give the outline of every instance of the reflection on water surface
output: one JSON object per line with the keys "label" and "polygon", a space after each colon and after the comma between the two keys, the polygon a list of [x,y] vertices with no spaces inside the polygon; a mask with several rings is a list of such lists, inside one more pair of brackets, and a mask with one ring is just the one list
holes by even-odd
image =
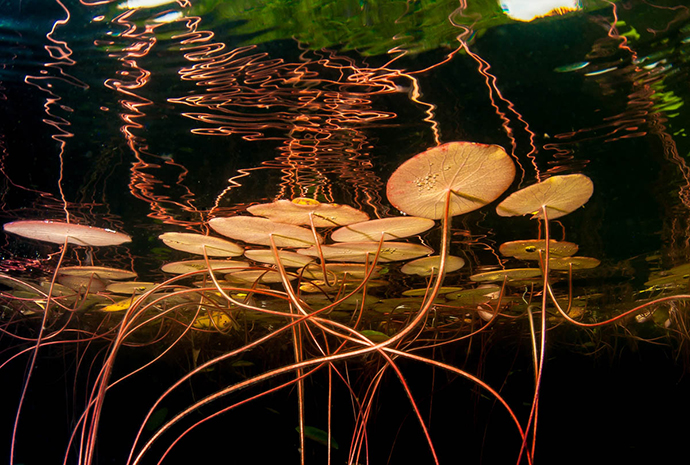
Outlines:
{"label": "reflection on water surface", "polygon": [[[203,1],[41,2],[31,0],[6,4],[0,26],[0,164],[4,234],[0,272],[4,379],[10,391],[3,412],[3,453],[14,463],[153,463],[225,456],[299,463],[432,462],[554,462],[567,448],[578,461],[597,453],[605,461],[673,454],[681,438],[666,412],[688,413],[686,394],[690,179],[687,158],[689,11],[681,2],[580,2],[581,9],[525,23],[508,19],[498,2]],[[500,146],[515,173],[509,176],[490,156],[423,158],[415,169],[404,163],[428,149],[457,140]],[[538,205],[512,216],[495,207],[525,188],[553,217],[547,224]],[[415,199],[439,192],[434,214],[419,213]],[[559,179],[586,179],[594,191],[555,187]],[[445,218],[445,197],[476,206]],[[55,432],[37,449],[35,426]],[[396,194],[388,181],[402,176],[408,183]],[[503,176],[507,182],[490,195],[486,189]],[[107,242],[115,232],[127,235],[128,242]],[[385,218],[372,226],[345,226]]]}

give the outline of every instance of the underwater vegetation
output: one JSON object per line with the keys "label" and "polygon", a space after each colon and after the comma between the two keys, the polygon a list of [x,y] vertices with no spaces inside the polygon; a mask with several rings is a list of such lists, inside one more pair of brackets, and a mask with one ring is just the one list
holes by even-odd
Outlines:
{"label": "underwater vegetation", "polygon": [[0,409],[0,459],[12,464],[298,463],[302,464],[515,463],[668,463],[682,452],[688,430],[675,421],[690,414],[688,305],[690,276],[690,173],[686,133],[690,39],[689,9],[678,2],[570,2],[531,24],[512,17],[510,1],[158,0],[54,1],[39,10],[26,0],[9,4],[1,24],[0,103],[0,201],[4,234],[0,254],[0,371],[4,394]]}
{"label": "underwater vegetation", "polygon": [[[562,334],[562,325],[593,332],[623,324],[657,327],[657,333],[684,339],[687,266],[671,269],[647,283],[654,292],[624,309],[606,313],[598,309],[597,296],[578,284],[578,279],[600,264],[596,258],[577,255],[577,244],[552,238],[551,222],[581,209],[595,192],[592,180],[583,174],[554,175],[511,193],[516,165],[501,146],[453,141],[430,149],[405,161],[387,180],[386,198],[402,215],[373,219],[357,208],[302,198],[255,205],[236,215],[212,217],[208,223],[214,235],[168,231],[158,237],[166,246],[197,258],[166,263],[161,269],[170,277],[162,282],[139,282],[134,272],[101,264],[65,265],[70,250],[120,246],[131,239],[126,233],[62,221],[22,220],[4,224],[4,231],[19,238],[59,245],[51,276],[28,277],[2,273],[2,337],[13,339],[0,370],[24,360],[26,367],[12,429],[11,463],[17,463],[23,436],[31,433],[22,413],[32,407],[40,354],[61,348],[72,363],[88,365],[86,380],[78,368],[75,381],[85,383],[73,401],[69,435],[64,438],[64,463],[99,464],[99,440],[118,409],[108,405],[119,386],[144,384],[171,353],[190,361],[186,373],[166,386],[136,417],[137,430],[124,435],[133,441],[121,451],[128,464],[176,462],[176,450],[201,441],[194,431],[233,422],[233,412],[285,391],[293,393],[300,462],[311,462],[315,448],[329,464],[333,453],[350,463],[365,463],[380,436],[370,426],[380,405],[386,403],[384,380],[395,379],[404,394],[401,398],[425,445],[426,463],[441,463],[427,405],[407,367],[411,363],[466,381],[466,389],[490,401],[510,425],[505,440],[516,463],[533,463],[539,452],[540,401],[550,339]],[[517,406],[505,398],[500,386],[485,381],[480,374],[444,359],[444,348],[468,349],[485,335],[528,332],[533,374],[524,378],[526,395]],[[475,273],[459,275],[473,258],[451,245],[451,224],[456,218],[500,200],[489,213],[504,217],[527,216],[539,225],[540,236],[503,243],[496,252],[509,259],[510,266],[475,267]],[[231,373],[218,388],[187,397],[180,408],[179,392],[223,370]],[[141,352],[137,367],[119,370],[120,360],[134,349]],[[318,397],[322,410],[314,415],[312,397]],[[606,344],[592,337],[590,345]]]}

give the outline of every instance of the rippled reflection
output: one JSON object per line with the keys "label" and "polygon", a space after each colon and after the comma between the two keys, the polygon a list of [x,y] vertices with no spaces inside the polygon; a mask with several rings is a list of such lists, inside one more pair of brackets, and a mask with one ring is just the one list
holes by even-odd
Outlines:
{"label": "rippled reflection", "polygon": [[[220,454],[212,444],[221,443],[224,459],[302,463],[452,463],[462,456],[468,463],[558,461],[566,448],[579,458],[595,453],[596,425],[608,418],[622,418],[610,443],[629,444],[650,425],[670,421],[647,411],[690,411],[687,400],[673,389],[687,388],[690,237],[690,144],[687,137],[690,10],[680,2],[574,2],[530,23],[512,20],[497,1],[249,0],[245,2],[179,0],[23,1],[5,5],[0,23],[0,197],[3,224],[11,224],[0,245],[0,368],[14,391],[3,413],[3,450],[13,463],[152,463],[203,460]],[[336,240],[343,210],[358,217],[414,223],[415,192],[421,198],[445,185],[429,231],[403,232],[367,232],[357,246]],[[455,140],[496,145],[494,154],[455,167],[456,153],[426,159],[401,177],[409,190],[387,184],[393,173],[413,156]],[[531,197],[557,199],[552,221],[542,221],[547,206],[522,205],[534,218],[495,210],[507,196],[533,185],[546,186]],[[126,232],[131,241],[102,246],[59,236],[73,225],[91,225],[95,236]],[[482,205],[452,219],[443,214],[446,198]],[[40,453],[33,442],[38,417],[54,433]],[[252,217],[251,210],[276,208],[290,225]],[[268,245],[294,236],[306,246],[272,251]],[[504,171],[491,173],[481,162],[500,152]],[[510,184],[513,164],[516,176],[504,193],[482,198],[493,183]],[[578,180],[594,191],[552,187],[563,179]],[[651,431],[649,444],[683,444],[677,433],[668,440]],[[409,265],[415,253],[447,256]],[[580,252],[574,258],[558,254],[567,244]],[[587,197],[571,211],[559,202]],[[614,385],[602,401],[601,385]],[[484,181],[461,190],[477,176]],[[256,239],[265,227],[273,235]],[[506,243],[520,250],[506,255]]]}

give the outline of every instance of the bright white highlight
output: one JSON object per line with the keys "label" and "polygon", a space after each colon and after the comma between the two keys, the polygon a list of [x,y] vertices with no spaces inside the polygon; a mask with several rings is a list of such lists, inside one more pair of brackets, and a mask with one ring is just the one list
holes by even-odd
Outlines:
{"label": "bright white highlight", "polygon": [[556,14],[562,14],[569,11],[576,11],[582,8],[579,0],[500,0],[501,9],[512,19],[522,21],[530,21],[536,18]]}
{"label": "bright white highlight", "polygon": [[117,5],[118,9],[132,9],[153,8],[172,3],[175,3],[176,0],[127,0]]}

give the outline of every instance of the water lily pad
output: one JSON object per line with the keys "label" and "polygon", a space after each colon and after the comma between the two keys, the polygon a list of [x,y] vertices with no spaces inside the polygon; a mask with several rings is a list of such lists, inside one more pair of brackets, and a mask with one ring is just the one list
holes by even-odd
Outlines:
{"label": "water lily pad", "polygon": [[[263,245],[271,245],[270,236],[272,236],[277,247],[307,247],[316,244],[311,229],[289,224],[278,223],[266,218],[243,216],[234,216],[232,217],[214,218],[209,221],[209,225],[217,232],[227,237],[249,243]],[[324,240],[317,235],[319,242]]]}
{"label": "water lily pad", "polygon": [[[440,256],[431,256],[421,258],[408,262],[401,269],[401,271],[406,274],[416,274],[422,276],[438,275],[440,264]],[[446,256],[445,271],[448,273],[458,270],[464,266],[465,262],[461,257],[453,256]]]}
{"label": "water lily pad", "polygon": [[107,291],[118,294],[127,294],[142,293],[147,291],[153,288],[159,284],[152,282],[127,281],[125,282],[118,282],[109,284],[106,288]]}
{"label": "water lily pad", "polygon": [[[499,251],[502,255],[523,260],[539,260],[539,251],[545,252],[546,248],[546,244],[545,240],[538,240],[525,240],[506,242],[499,247]],[[550,256],[568,257],[574,255],[578,250],[578,246],[574,243],[563,241],[549,240],[549,250]]]}
{"label": "water lily pad", "polygon": [[373,342],[378,343],[386,341],[390,339],[388,335],[379,331],[373,330],[363,330],[359,333],[366,337]]}
{"label": "water lily pad", "polygon": [[508,282],[513,281],[534,278],[542,275],[540,268],[514,268],[516,269],[497,270],[475,274],[470,276],[470,280],[477,282],[492,281],[503,281],[505,278]]}
{"label": "water lily pad", "polygon": [[[282,265],[287,268],[297,268],[306,266],[314,260],[313,258],[295,252],[280,250],[278,253]],[[258,262],[272,264],[276,264],[275,258],[272,249],[251,249],[244,252],[245,257]]]}
{"label": "water lily pad", "polygon": [[[245,270],[235,271],[225,275],[225,280],[232,282],[252,283],[256,282],[265,283],[278,283],[282,282],[281,274],[277,271],[268,269],[262,270]],[[293,275],[288,275],[288,280],[293,280],[297,277]]]}
{"label": "water lily pad", "polygon": [[59,269],[59,274],[62,275],[88,277],[95,276],[101,279],[112,280],[132,279],[137,277],[136,273],[131,271],[107,267],[97,266],[71,266],[69,267],[63,267]]}
{"label": "water lily pad", "polygon": [[372,220],[349,225],[338,229],[331,234],[331,239],[338,242],[380,241],[382,236],[384,241],[399,239],[422,233],[432,228],[436,224],[433,220],[426,218],[408,216],[406,217],[392,217]]}
{"label": "water lily pad", "polygon": [[144,296],[133,296],[115,302],[104,307],[99,310],[106,312],[115,312],[124,311],[128,309],[136,302]]}
{"label": "water lily pad", "polygon": [[687,286],[688,282],[690,282],[690,264],[683,264],[674,267],[669,270],[664,270],[651,273],[647,282],[645,282],[645,286],[664,288],[678,287]]}
{"label": "water lily pad", "polygon": [[65,275],[64,274],[57,277],[57,281],[62,285],[75,291],[82,293],[86,292],[93,293],[97,293],[106,289],[106,283],[92,274],[87,276]]}
{"label": "water lily pad", "polygon": [[[362,293],[356,293],[358,294],[348,296],[348,297],[338,303],[336,307],[339,310],[352,311],[363,307],[368,309],[373,305],[377,303],[381,299],[368,294],[363,298]],[[322,293],[302,295],[304,301],[314,308],[322,308],[332,303],[332,298]]]}
{"label": "water lily pad", "polygon": [[[305,426],[304,431],[304,437],[308,438],[324,445],[328,445],[328,433],[315,427],[309,426]],[[334,449],[338,449],[338,444],[335,439],[331,438],[331,447]],[[300,430],[298,426],[296,429],[299,434]]]}
{"label": "water lily pad", "polygon": [[[323,255],[326,260],[364,262],[368,259],[371,260],[379,248],[379,242],[360,242],[342,243],[322,246],[321,248]],[[406,260],[417,258],[434,252],[431,248],[422,245],[402,242],[383,242],[379,256],[379,261],[384,262]],[[316,257],[318,253],[315,246],[310,248],[298,250],[298,253]]]}
{"label": "water lily pad", "polygon": [[188,233],[168,232],[160,235],[159,239],[173,249],[191,253],[203,255],[205,250],[207,256],[220,257],[234,257],[242,255],[244,248],[238,245],[224,239],[200,234]]}
{"label": "water lily pad", "polygon": [[[402,295],[410,297],[423,296],[427,294],[430,290],[426,288],[418,288],[416,289],[410,289],[403,292]],[[438,295],[442,295],[453,292],[457,292],[463,289],[461,287],[449,286],[442,286],[439,290]]]}
{"label": "water lily pad", "polygon": [[450,142],[418,154],[400,166],[389,179],[387,186],[387,196],[392,205],[409,215],[435,219],[443,218],[446,196],[450,190],[450,217],[478,209],[494,200],[504,192],[513,181],[515,170],[513,162],[502,147],[468,142]]}
{"label": "water lily pad", "polygon": [[[300,285],[300,291],[308,293],[329,293],[348,292],[361,285],[362,281],[358,279],[351,278],[347,281],[344,281],[340,278],[334,282],[332,280],[328,283],[322,280],[314,280],[306,282],[302,282]],[[388,286],[391,284],[388,281],[376,279],[370,279],[365,283],[368,289],[384,286]]]}
{"label": "water lily pad", "polygon": [[[161,267],[162,271],[175,274],[183,274],[196,271],[207,270],[208,268],[206,261],[202,258],[197,260],[192,260],[180,261],[166,264]],[[213,271],[225,271],[229,272],[240,268],[248,268],[251,266],[249,263],[241,261],[221,260],[209,260],[209,265]]]}
{"label": "water lily pad", "polygon": [[574,256],[572,257],[554,257],[549,259],[549,268],[553,270],[560,270],[567,271],[572,268],[572,270],[590,269],[599,266],[600,262],[598,259],[590,257],[578,256]]}
{"label": "water lily pad", "polygon": [[559,218],[575,210],[586,203],[593,193],[593,184],[589,177],[582,174],[572,174],[574,175],[552,176],[544,181],[527,187],[511,194],[497,206],[496,211],[501,216],[514,216],[531,215],[537,218],[543,218],[542,206],[546,207],[547,215],[549,219]]}
{"label": "water lily pad", "polygon": [[483,285],[479,287],[471,289],[465,289],[458,292],[448,293],[445,297],[449,300],[451,304],[458,305],[478,305],[489,302],[500,295],[501,287],[494,285]]}
{"label": "water lily pad", "polygon": [[[375,304],[370,309],[379,313],[410,313],[419,311],[425,300],[423,297],[426,293],[422,293],[417,297],[408,297],[384,299]],[[433,302],[435,304],[445,304],[446,302],[445,298],[441,297],[436,297]]]}
{"label": "water lily pad", "polygon": [[233,323],[232,319],[226,313],[220,312],[213,312],[209,313],[205,313],[198,316],[193,323],[192,327],[200,329],[213,329],[217,328],[221,330],[225,329]]}
{"label": "water lily pad", "polygon": [[[326,272],[329,278],[336,277],[340,280],[346,276],[351,279],[363,279],[366,275],[371,266],[367,267],[365,264],[355,263],[326,263]],[[299,271],[303,277],[309,279],[324,280],[323,271],[321,265],[311,264]],[[379,278],[382,267],[377,265],[373,271],[371,271],[370,279]]]}
{"label": "water lily pad", "polygon": [[297,225],[310,225],[310,213],[313,219],[315,227],[327,227],[340,226],[369,220],[369,216],[365,213],[347,205],[321,203],[311,199],[298,198],[291,201],[284,199],[266,204],[254,205],[246,209],[252,214],[268,218],[276,222]]}
{"label": "water lily pad", "polygon": [[107,229],[103,229],[89,226],[55,221],[26,220],[7,223],[2,228],[7,232],[19,235],[28,238],[51,243],[64,244],[66,239],[68,243],[86,246],[102,246],[119,245],[123,243],[131,241],[131,237],[126,234]]}

